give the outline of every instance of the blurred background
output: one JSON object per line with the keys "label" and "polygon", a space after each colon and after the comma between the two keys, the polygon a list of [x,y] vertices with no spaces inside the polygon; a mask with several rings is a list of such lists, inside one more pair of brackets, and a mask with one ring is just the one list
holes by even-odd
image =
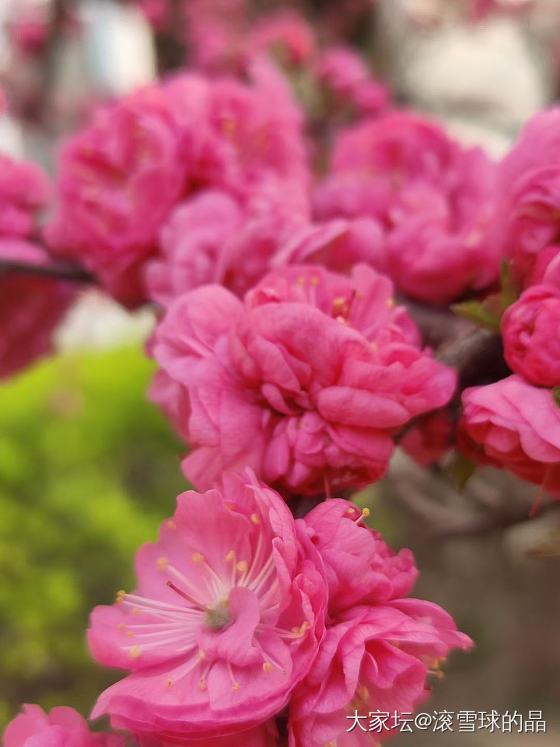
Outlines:
{"label": "blurred background", "polygon": [[[154,539],[159,522],[172,511],[176,494],[188,488],[178,466],[184,447],[156,409],[145,400],[152,369],[142,350],[154,320],[149,309],[130,314],[97,291],[86,290],[57,333],[57,355],[0,385],[0,728],[24,702],[37,702],[47,708],[63,703],[87,713],[100,690],[117,677],[90,662],[83,637],[92,606],[111,601],[116,590],[133,584],[132,557],[139,543]],[[536,489],[499,472],[483,469],[461,490],[461,464],[426,471],[398,452],[389,478],[360,498],[373,508],[371,521],[395,548],[412,547],[421,572],[415,594],[442,604],[477,643],[473,654],[452,658],[443,682],[434,678],[434,697],[423,710],[543,711],[548,734],[498,735],[479,730],[474,735],[419,732],[401,736],[394,745],[448,745],[458,740],[467,745],[560,745],[560,517],[554,511],[527,522],[527,508],[535,499]],[[463,142],[482,144],[497,159],[508,149],[527,117],[556,101],[560,84],[560,0],[318,0],[314,2],[254,2],[255,12],[297,5],[322,38],[354,44],[399,103],[437,116]],[[63,136],[86,122],[94,106],[185,65],[197,54],[196,0],[0,0],[0,81],[8,105],[0,118],[0,150],[37,161],[52,172],[55,152]],[[217,13],[227,30],[235,0],[221,0]]]}

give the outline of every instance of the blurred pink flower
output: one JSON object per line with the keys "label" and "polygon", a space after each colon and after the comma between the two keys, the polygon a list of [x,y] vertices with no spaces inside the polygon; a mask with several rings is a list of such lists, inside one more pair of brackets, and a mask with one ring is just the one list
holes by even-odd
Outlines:
{"label": "blurred pink flower", "polygon": [[99,278],[109,291],[125,304],[135,305],[146,299],[143,281],[143,266],[146,260],[157,254],[160,231],[175,207],[207,188],[221,189],[232,199],[244,202],[257,199],[259,186],[271,178],[304,185],[307,179],[306,155],[301,132],[301,117],[281,76],[269,66],[261,64],[253,68],[253,86],[230,80],[209,81],[196,75],[183,74],[166,83],[142,89],[122,99],[113,106],[99,111],[92,125],[70,139],[60,155],[58,183],[58,210],[46,233],[49,244],[56,252],[79,261]]}
{"label": "blurred pink flower", "polygon": [[125,747],[126,739],[122,736],[111,734],[92,734],[84,718],[73,709],[68,707],[54,707],[48,715],[37,705],[23,705],[23,712],[12,720],[6,728],[3,738],[3,747]]}
{"label": "blurred pink flower", "polygon": [[332,740],[348,746],[368,744],[378,736],[387,737],[390,726],[379,734],[360,735],[360,729],[350,733],[352,715],[357,709],[362,715],[373,711],[406,713],[411,711],[430,692],[425,683],[428,672],[439,670],[439,664],[453,648],[468,649],[473,642],[457,629],[451,617],[435,604],[422,600],[403,598],[411,589],[416,573],[411,552],[404,550],[397,555],[384,543],[379,534],[361,524],[362,514],[348,501],[332,500],[313,509],[305,519],[309,535],[324,561],[329,583],[330,598],[327,621],[327,630],[314,665],[307,676],[294,692],[290,712],[290,747],[321,747]]}
{"label": "blurred pink flower", "polygon": [[73,297],[75,290],[69,283],[30,272],[11,270],[4,275],[1,268],[2,260],[33,266],[48,264],[48,257],[41,249],[26,241],[18,239],[0,239],[0,379],[14,374],[39,357],[52,351],[52,331],[62,319]]}
{"label": "blurred pink flower", "polygon": [[184,463],[185,474],[201,490],[210,486],[223,470],[252,466],[265,481],[296,493],[319,494],[326,490],[363,486],[384,475],[393,449],[393,435],[413,417],[448,403],[455,386],[455,372],[433,360],[418,344],[418,332],[404,309],[394,306],[391,282],[367,266],[356,266],[350,278],[330,273],[320,266],[295,266],[272,272],[245,296],[244,304],[221,286],[207,286],[177,298],[156,330],[150,351],[167,375],[181,386],[189,402],[189,420],[180,430],[187,431],[192,450]]}
{"label": "blurred pink flower", "polygon": [[512,370],[533,384],[550,387],[560,386],[560,288],[547,285],[537,285],[531,287],[524,292],[516,303],[509,307],[502,318],[501,327],[506,361]]}
{"label": "blurred pink flower", "polygon": [[0,238],[12,237],[29,238],[37,233],[37,212],[41,209],[46,207],[50,196],[50,185],[47,178],[41,170],[33,164],[28,162],[16,161],[7,155],[0,153]]}
{"label": "blurred pink flower", "polygon": [[41,266],[50,263],[47,254],[32,242],[38,232],[37,212],[46,206],[50,192],[50,186],[46,177],[40,169],[30,163],[15,161],[4,154],[0,155],[0,378],[12,375],[51,349],[51,338],[53,330],[67,309],[73,294],[71,286],[67,283],[37,274],[10,269],[4,272],[1,266],[3,262],[34,266]]}
{"label": "blurred pink flower", "polygon": [[134,671],[100,695],[92,717],[110,713],[113,726],[171,741],[209,739],[241,733],[266,721],[285,707],[292,689],[308,673],[324,631],[326,591],[321,562],[301,523],[296,523],[280,496],[251,477],[224,476],[222,489],[200,494],[191,491],[180,495],[174,517],[162,525],[158,542],[142,546],[137,555],[138,590],[130,594],[119,592],[116,605],[96,608],[92,614],[88,640],[93,654],[101,663]]}
{"label": "blurred pink flower", "polygon": [[248,36],[247,42],[249,55],[257,55],[263,52],[278,53],[281,61],[297,66],[304,65],[310,61],[315,51],[315,35],[312,27],[301,14],[292,9],[282,8],[261,16],[254,24]]}
{"label": "blurred pink flower", "polygon": [[533,275],[541,254],[551,245],[557,244],[560,236],[560,107],[536,114],[523,129],[517,143],[499,165],[498,174],[498,187],[499,201],[495,229],[496,241],[501,243],[506,254],[511,260],[516,275],[524,287],[533,282]]}
{"label": "blurred pink flower", "polygon": [[468,449],[467,456],[476,459],[476,445],[481,449],[482,462],[507,469],[520,478],[542,486],[544,492],[560,497],[560,407],[555,400],[553,391],[533,386],[516,374],[493,384],[466,389],[462,394],[463,416],[459,426],[474,443],[475,448]]}
{"label": "blurred pink flower", "polygon": [[416,420],[406,431],[399,441],[399,446],[421,466],[426,466],[436,463],[451,448],[453,441],[453,432],[450,413],[448,409],[442,409],[428,414]]}
{"label": "blurred pink flower", "polygon": [[390,275],[398,288],[413,297],[432,303],[446,303],[461,296],[465,291],[486,288],[497,279],[500,262],[500,248],[487,236],[494,195],[495,169],[480,149],[465,150],[447,136],[438,124],[406,111],[358,124],[342,132],[336,140],[331,158],[330,173],[317,191],[315,201],[317,215],[320,219],[368,217],[378,220],[385,231],[385,252],[377,257],[376,268]]}
{"label": "blurred pink flower", "polygon": [[308,195],[300,181],[289,183],[275,178],[262,181],[245,201],[238,201],[224,190],[208,189],[180,204],[163,226],[160,236],[161,251],[159,256],[146,264],[146,284],[148,296],[164,306],[183,293],[204,284],[217,283],[224,285],[237,294],[242,294],[258,281],[268,270],[283,241],[309,221]]}
{"label": "blurred pink flower", "polygon": [[375,80],[364,62],[363,58],[350,47],[332,47],[325,50],[319,57],[315,64],[315,74],[337,107],[345,106],[350,107],[359,115],[377,115],[388,108],[390,101],[390,96],[386,86]]}

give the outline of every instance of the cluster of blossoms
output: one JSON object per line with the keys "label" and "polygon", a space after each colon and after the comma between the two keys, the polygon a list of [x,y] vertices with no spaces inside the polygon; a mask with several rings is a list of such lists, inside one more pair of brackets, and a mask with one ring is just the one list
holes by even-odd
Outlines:
{"label": "cluster of blossoms", "polygon": [[495,239],[510,260],[515,279],[522,292],[517,301],[506,310],[501,319],[504,355],[512,375],[489,385],[470,388],[463,393],[463,416],[460,425],[460,437],[464,450],[477,461],[506,468],[521,478],[540,485],[546,493],[560,498],[560,299],[559,248],[560,228],[559,158],[557,152],[560,127],[560,110],[551,110],[537,115],[525,128],[518,142],[499,167],[498,178],[500,199]]}
{"label": "cluster of blossoms", "polygon": [[[286,730],[291,747],[320,747],[326,743],[361,745],[360,736],[348,734],[346,716],[358,707],[410,711],[430,692],[425,681],[454,648],[468,649],[471,639],[458,631],[451,618],[435,604],[407,597],[417,576],[412,556],[408,549],[395,554],[376,532],[365,527],[362,513],[351,502],[335,499],[319,505],[304,518],[295,520],[281,496],[248,473],[245,478],[225,474],[221,486],[202,493],[188,492],[180,495],[174,516],[162,525],[158,541],[141,547],[135,560],[139,586],[132,593],[119,592],[114,605],[97,607],[92,614],[88,640],[94,657],[104,664],[131,672],[99,696],[92,718],[109,713],[113,728],[130,731],[139,745],[154,747],[166,745],[280,745],[278,726]],[[7,728],[5,747],[31,747],[33,737],[42,733],[43,743],[111,746],[121,744],[119,735],[89,735],[82,719],[68,709],[55,709],[48,718],[36,707],[30,707]]]}
{"label": "cluster of blossoms", "polygon": [[[560,111],[545,112],[530,123],[509,155],[497,165],[480,149],[462,147],[435,120],[395,107],[357,53],[337,43],[322,49],[310,26],[293,10],[269,14],[249,24],[245,2],[189,1],[184,8],[194,67],[102,106],[86,128],[69,138],[60,152],[51,205],[45,177],[33,167],[3,159],[0,177],[0,377],[13,374],[48,349],[52,330],[73,297],[75,286],[55,277],[54,269],[75,270],[129,308],[151,303],[158,321],[146,350],[159,366],[149,393],[190,447],[182,468],[195,490],[179,496],[176,514],[162,525],[159,540],[138,550],[136,591],[118,593],[116,604],[94,609],[88,636],[93,657],[102,664],[131,672],[99,696],[91,717],[109,716],[116,733],[96,735],[72,709],[27,707],[6,729],[5,747],[45,745],[166,747],[357,746],[375,743],[370,735],[346,733],[347,715],[358,710],[411,711],[428,694],[427,677],[454,648],[468,649],[471,642],[439,606],[408,597],[417,574],[410,551],[393,552],[347,497],[385,476],[396,444],[426,466],[455,446],[477,462],[505,468],[560,498],[560,163],[557,151]],[[411,315],[417,308],[443,313],[450,303],[482,305],[500,294],[504,260],[520,293],[499,318],[509,377],[457,392],[459,376],[427,346]],[[297,105],[294,91],[303,74],[322,101],[321,117]],[[142,3],[158,29],[169,22],[167,2]],[[38,212],[50,206],[45,227],[39,227]]]}

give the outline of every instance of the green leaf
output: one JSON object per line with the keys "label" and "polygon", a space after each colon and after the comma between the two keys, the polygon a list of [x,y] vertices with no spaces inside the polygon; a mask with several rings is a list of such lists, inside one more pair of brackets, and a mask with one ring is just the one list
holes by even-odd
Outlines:
{"label": "green leaf", "polygon": [[466,318],[478,325],[495,332],[499,332],[500,326],[500,316],[490,310],[487,304],[479,301],[472,300],[451,305],[452,311],[459,316]]}

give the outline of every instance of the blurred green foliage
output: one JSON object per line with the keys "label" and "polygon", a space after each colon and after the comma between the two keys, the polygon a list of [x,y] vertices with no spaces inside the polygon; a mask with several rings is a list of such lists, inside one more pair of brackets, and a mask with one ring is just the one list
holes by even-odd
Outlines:
{"label": "blurred green foliage", "polygon": [[156,538],[158,523],[174,510],[174,497],[188,487],[180,471],[179,456],[184,449],[158,411],[146,401],[146,391],[153,367],[140,350],[128,348],[107,353],[64,356],[47,361],[0,387],[0,724],[4,724],[24,702],[38,702],[46,708],[63,704],[74,706],[87,715],[100,690],[119,677],[117,672],[105,670],[90,661],[84,635],[89,612],[96,603],[111,603],[117,588],[129,588],[134,584],[133,557],[139,544]]}

